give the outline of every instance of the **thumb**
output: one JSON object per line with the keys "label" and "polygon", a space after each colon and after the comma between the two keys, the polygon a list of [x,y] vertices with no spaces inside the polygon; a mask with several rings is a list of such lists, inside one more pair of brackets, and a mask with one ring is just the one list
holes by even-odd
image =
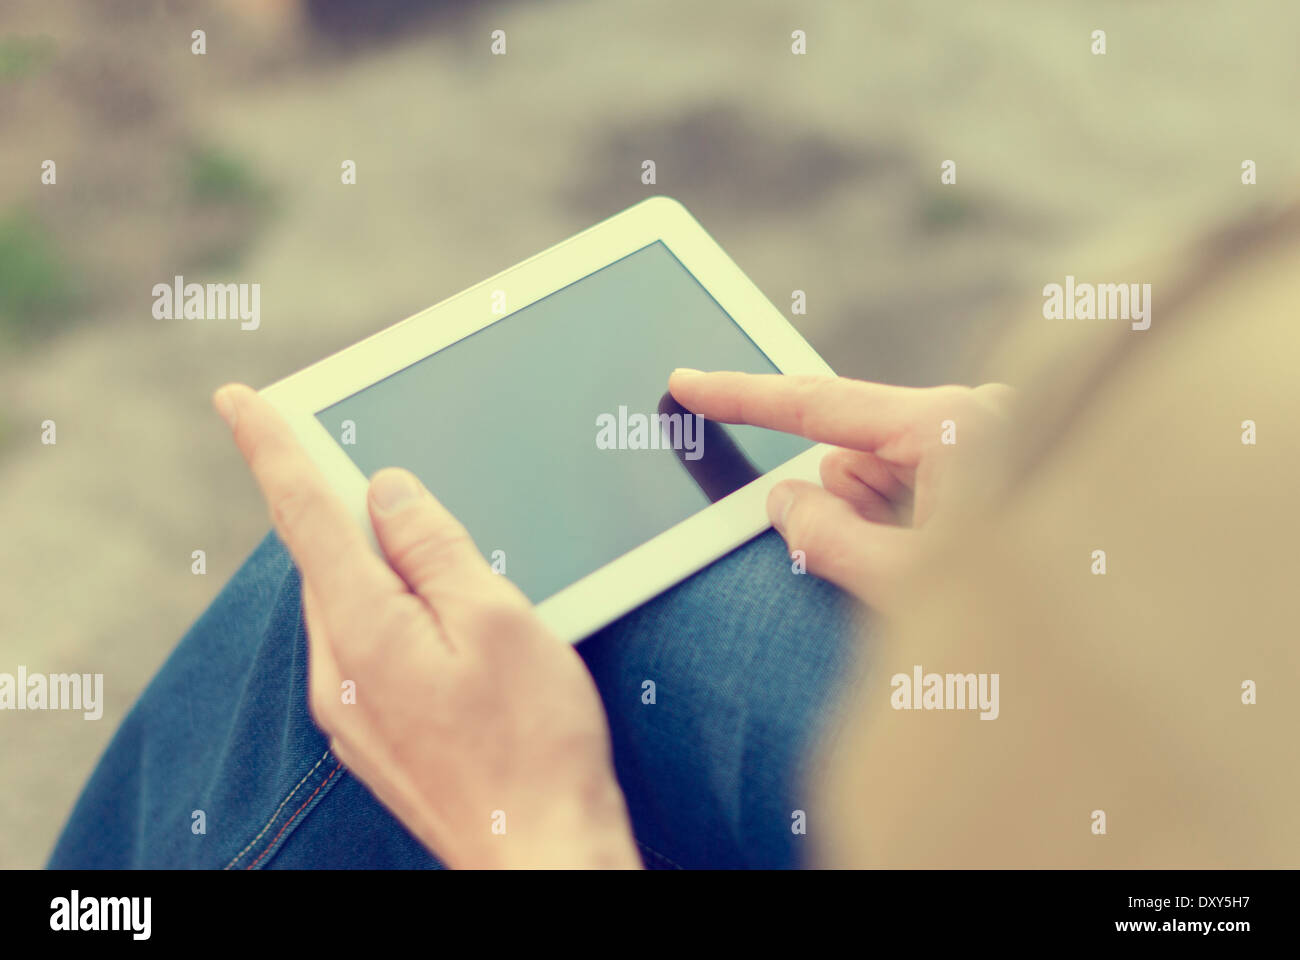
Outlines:
{"label": "thumb", "polygon": [[516,590],[504,578],[494,574],[463,525],[407,470],[386,467],[372,476],[368,498],[368,505],[376,537],[390,565],[412,590],[434,608],[462,598],[517,600]]}
{"label": "thumb", "polygon": [[916,531],[907,528],[875,523],[863,519],[852,505],[815,484],[804,481],[788,480],[776,485],[769,495],[767,506],[770,519],[791,552],[803,551],[809,571],[841,587],[876,609],[886,610],[893,595],[892,587],[911,555]]}

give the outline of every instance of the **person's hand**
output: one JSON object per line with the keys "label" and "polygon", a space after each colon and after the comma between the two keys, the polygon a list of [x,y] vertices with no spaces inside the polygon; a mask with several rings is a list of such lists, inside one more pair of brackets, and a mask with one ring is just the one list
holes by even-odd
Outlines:
{"label": "person's hand", "polygon": [[309,641],[310,709],[340,760],[428,847],[451,867],[566,866],[640,867],[624,799],[613,773],[608,728],[600,697],[579,655],[545,628],[522,593],[504,578],[493,573],[463,527],[406,471],[386,468],[372,478],[368,500],[375,533],[389,564],[374,554],[357,524],[299,444],[290,427],[270,404],[245,385],[228,385],[213,397],[270,508],[273,524],[300,571]]}
{"label": "person's hand", "polygon": [[941,506],[957,453],[979,445],[991,426],[1004,415],[1012,389],[998,383],[976,387],[905,388],[828,376],[794,376],[676,370],[669,379],[670,392],[686,409],[718,422],[750,424],[791,433],[842,448],[826,455],[821,464],[822,486],[793,479],[773,487],[767,502],[770,519],[791,550],[804,551],[808,570],[839,585],[878,609],[887,608],[893,582],[904,575],[916,552],[920,529]]}

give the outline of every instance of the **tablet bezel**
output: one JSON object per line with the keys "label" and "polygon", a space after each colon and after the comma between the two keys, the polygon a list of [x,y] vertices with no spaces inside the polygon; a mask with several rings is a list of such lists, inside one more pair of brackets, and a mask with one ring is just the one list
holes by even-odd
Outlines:
{"label": "tablet bezel", "polygon": [[[345,502],[378,552],[366,502],[368,480],[316,417],[318,412],[657,241],[661,241],[781,372],[788,374],[832,374],[827,364],[678,201],[656,195],[508,269],[259,391],[290,423],[304,447]],[[678,523],[535,605],[538,615],[562,638],[574,644],[767,529],[766,495],[781,479],[798,478],[819,482],[819,463],[827,448],[817,444],[735,492]],[[505,312],[493,313],[499,291],[504,293]]]}

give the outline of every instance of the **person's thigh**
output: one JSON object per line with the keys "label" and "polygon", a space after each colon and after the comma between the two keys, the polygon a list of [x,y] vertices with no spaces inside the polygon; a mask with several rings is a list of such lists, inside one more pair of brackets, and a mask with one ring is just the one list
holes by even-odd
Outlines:
{"label": "person's thigh", "polygon": [[596,680],[609,715],[617,769],[644,852],[682,866],[795,866],[800,862],[805,827],[804,777],[824,717],[836,695],[861,623],[858,606],[824,580],[795,573],[781,537],[770,530],[578,646]]}
{"label": "person's thigh", "polygon": [[[338,762],[307,712],[306,638],[302,624],[298,575],[273,534],[263,542],[182,641],[122,724],[87,785],[51,857],[50,867],[437,867],[437,861]],[[580,644],[609,711],[618,771],[648,866],[790,865],[797,861],[800,769],[851,642],[853,608],[839,592],[812,577],[793,574],[779,537],[769,532]]]}

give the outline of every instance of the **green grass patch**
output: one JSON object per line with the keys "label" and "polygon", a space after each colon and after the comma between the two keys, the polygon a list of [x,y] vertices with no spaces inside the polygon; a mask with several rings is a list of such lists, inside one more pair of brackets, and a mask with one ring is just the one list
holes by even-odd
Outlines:
{"label": "green grass patch", "polygon": [[258,206],[269,201],[270,191],[247,163],[238,157],[216,148],[204,146],[190,149],[186,155],[185,175],[190,200],[202,204],[216,204],[238,206]]}
{"label": "green grass patch", "polygon": [[15,81],[24,79],[38,72],[54,59],[56,48],[54,39],[48,36],[30,37],[9,36],[0,38],[0,82]]}
{"label": "green grass patch", "polygon": [[233,269],[241,262],[250,244],[275,209],[274,192],[246,160],[221,149],[202,144],[189,148],[183,156],[183,173],[189,205],[202,216],[205,227],[200,236],[193,238],[189,253],[195,265],[207,269]]}
{"label": "green grass patch", "polygon": [[9,340],[24,340],[43,328],[66,322],[77,300],[77,279],[71,265],[67,262],[50,232],[31,215],[21,210],[12,210],[0,216],[0,335]]}
{"label": "green grass patch", "polygon": [[954,186],[944,186],[927,191],[921,202],[919,213],[919,220],[925,228],[932,230],[943,230],[961,225],[973,220],[977,212],[973,204]]}

